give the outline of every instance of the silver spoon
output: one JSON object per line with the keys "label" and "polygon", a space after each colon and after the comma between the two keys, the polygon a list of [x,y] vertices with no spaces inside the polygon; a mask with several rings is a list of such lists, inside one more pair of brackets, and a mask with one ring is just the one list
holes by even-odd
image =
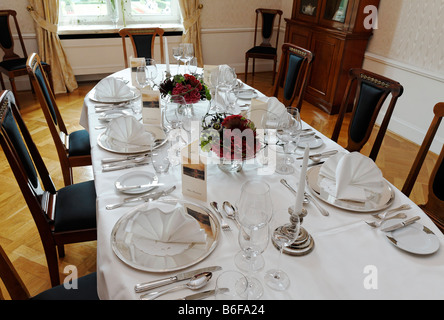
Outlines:
{"label": "silver spoon", "polygon": [[398,213],[397,215],[387,218],[379,220],[379,221],[370,222],[366,222],[368,225],[374,228],[378,228],[379,227],[385,222],[392,219],[396,219],[398,218],[403,219],[407,217],[408,216],[404,213]]}
{"label": "silver spoon", "polygon": [[212,272],[204,272],[199,274],[195,275],[185,284],[177,286],[160,291],[151,292],[143,295],[139,298],[142,300],[152,300],[164,294],[174,291],[187,288],[193,290],[197,290],[203,287],[208,283],[212,276]]}
{"label": "silver spoon", "polygon": [[223,209],[226,214],[228,218],[234,220],[239,229],[242,233],[245,240],[249,241],[250,239],[250,237],[245,231],[242,227],[237,219],[236,214],[236,209],[230,202],[226,201],[224,201],[223,204]]}
{"label": "silver spoon", "polygon": [[406,210],[408,210],[412,207],[408,204],[404,204],[396,208],[388,210],[382,213],[375,213],[371,215],[376,218],[383,219],[389,215],[397,211]]}

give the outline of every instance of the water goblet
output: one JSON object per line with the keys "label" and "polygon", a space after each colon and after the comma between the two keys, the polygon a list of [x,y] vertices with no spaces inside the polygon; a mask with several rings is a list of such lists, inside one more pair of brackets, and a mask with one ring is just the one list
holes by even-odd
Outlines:
{"label": "water goblet", "polygon": [[280,291],[286,290],[290,284],[290,280],[288,276],[281,268],[281,259],[284,248],[289,246],[295,242],[299,235],[300,229],[300,217],[295,214],[291,216],[291,223],[286,224],[275,229],[272,234],[272,238],[274,242],[280,249],[277,267],[266,272],[265,279],[265,283],[271,288]]}
{"label": "water goblet", "polygon": [[181,113],[183,112],[182,109],[186,108],[186,102],[184,97],[180,95],[172,95],[167,98],[164,111],[165,126],[168,132],[172,129],[177,129],[181,128],[182,124],[182,117]]}
{"label": "water goblet", "polygon": [[187,69],[189,70],[188,62],[194,57],[194,47],[192,43],[183,43],[179,46],[182,47],[183,53],[180,60],[186,65],[187,65]]}
{"label": "water goblet", "polygon": [[145,66],[138,66],[136,70],[136,80],[139,87],[140,88],[142,89],[148,86],[149,84],[149,79],[147,75],[147,70]]}
{"label": "water goblet", "polygon": [[283,159],[279,160],[275,171],[281,174],[288,175],[294,173],[294,169],[292,165],[294,160],[290,155],[295,152],[300,134],[302,129],[302,123],[297,109],[293,110],[294,109],[289,108],[285,114],[280,117],[277,128],[277,135],[279,139],[282,144],[284,155]]}
{"label": "water goblet", "polygon": [[196,57],[192,57],[190,61],[189,62],[189,70],[190,74],[195,75],[196,75],[198,66],[197,62],[197,58]]}

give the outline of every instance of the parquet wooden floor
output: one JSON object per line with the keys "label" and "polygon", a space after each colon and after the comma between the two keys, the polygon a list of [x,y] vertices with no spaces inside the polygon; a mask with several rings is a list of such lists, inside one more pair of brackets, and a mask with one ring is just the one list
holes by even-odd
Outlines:
{"label": "parquet wooden floor", "polygon": [[[2,151],[0,153],[0,172],[1,176],[0,191],[0,245],[5,249],[32,295],[36,294],[50,287],[49,277],[42,246],[35,225],[6,159]],[[21,92],[17,95],[22,107],[22,115],[42,155],[57,188],[61,188],[63,184],[60,166],[54,145],[39,104],[35,96],[30,92]],[[385,177],[398,188],[402,186],[419,148],[420,147],[392,133],[388,132],[382,146],[377,162]],[[63,273],[64,267],[68,265],[76,265],[79,277],[96,270],[96,241],[78,244],[66,245],[66,257],[60,261],[60,269]],[[79,88],[73,93],[57,95],[57,101],[63,117],[70,132],[80,129],[79,120],[85,94],[92,89],[95,83],[79,83]],[[307,103],[303,103],[301,118],[327,136],[332,134],[336,117],[328,115]],[[410,198],[417,203],[424,203],[427,196],[428,177],[437,158],[435,154],[429,154]],[[271,73],[257,73],[255,77],[249,76],[248,83],[267,95],[271,95]],[[91,167],[73,169],[75,182],[93,179]],[[338,143],[345,145],[345,132],[343,132]],[[366,147],[361,151],[366,155],[370,152],[370,148]],[[4,286],[0,282],[0,288],[6,297]],[[243,75],[239,75],[239,79],[243,79]]]}

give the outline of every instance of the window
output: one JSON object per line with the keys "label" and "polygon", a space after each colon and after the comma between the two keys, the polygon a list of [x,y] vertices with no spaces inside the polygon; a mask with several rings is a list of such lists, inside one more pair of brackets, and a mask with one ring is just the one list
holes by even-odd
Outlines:
{"label": "window", "polygon": [[60,0],[59,15],[59,26],[65,29],[69,27],[80,26],[102,25],[113,26],[116,28],[126,26],[146,24],[179,24],[181,21],[180,10],[178,0]]}

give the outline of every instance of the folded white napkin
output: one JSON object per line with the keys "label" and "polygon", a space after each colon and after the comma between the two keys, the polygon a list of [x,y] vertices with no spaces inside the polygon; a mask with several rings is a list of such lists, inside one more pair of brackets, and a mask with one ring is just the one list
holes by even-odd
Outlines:
{"label": "folded white napkin", "polygon": [[186,209],[178,203],[172,212],[164,212],[158,208],[153,208],[147,211],[141,211],[132,218],[132,222],[127,224],[131,226],[131,233],[136,236],[167,243],[206,243],[206,234],[197,221],[186,213]]}
{"label": "folded white napkin", "polygon": [[101,100],[118,99],[131,99],[134,95],[130,88],[121,78],[108,77],[101,80],[95,87],[95,93],[94,95],[97,100]]}
{"label": "folded white napkin", "polygon": [[105,132],[106,136],[120,142],[127,144],[144,146],[153,144],[155,139],[153,135],[149,132],[145,131],[144,125],[131,115],[124,115],[110,121]]}
{"label": "folded white napkin", "polygon": [[382,193],[384,186],[382,172],[371,159],[357,152],[349,153],[340,152],[325,161],[320,170],[318,180],[319,186],[329,194],[341,200],[348,200],[364,202],[374,196],[375,193]]}
{"label": "folded white napkin", "polygon": [[276,115],[282,115],[286,110],[286,108],[284,104],[279,101],[276,97],[270,97],[268,100],[268,112],[270,112]]}

